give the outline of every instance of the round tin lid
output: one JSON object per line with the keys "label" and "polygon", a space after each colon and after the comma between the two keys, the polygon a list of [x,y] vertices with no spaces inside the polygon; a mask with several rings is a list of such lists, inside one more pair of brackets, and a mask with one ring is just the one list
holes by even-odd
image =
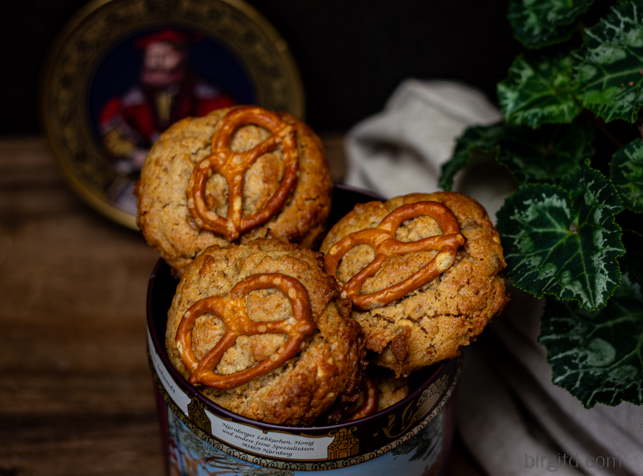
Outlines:
{"label": "round tin lid", "polygon": [[240,0],[181,0],[174,2],[155,0],[96,0],[79,11],[69,22],[52,48],[41,84],[41,118],[51,146],[66,180],[74,192],[89,205],[109,218],[132,229],[136,229],[136,200],[132,193],[146,152],[162,131],[181,117],[204,115],[211,110],[235,104],[256,104],[271,110],[287,111],[300,118],[304,116],[304,93],[299,74],[286,43],[268,21],[253,8]]}

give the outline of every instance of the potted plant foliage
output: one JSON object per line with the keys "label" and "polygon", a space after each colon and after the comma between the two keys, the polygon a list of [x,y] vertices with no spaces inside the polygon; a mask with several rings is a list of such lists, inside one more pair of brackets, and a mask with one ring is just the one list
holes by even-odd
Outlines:
{"label": "potted plant foliage", "polygon": [[643,241],[640,220],[643,209],[643,122],[639,114],[643,99],[643,0],[604,2],[589,0],[562,2],[554,0],[510,0],[509,17],[515,36],[526,49],[512,64],[507,78],[496,87],[505,120],[493,125],[469,127],[457,140],[452,158],[443,165],[440,187],[451,190],[455,174],[473,159],[491,155],[513,175],[519,186],[497,213],[497,224],[506,257],[509,278],[516,287],[546,300],[539,342],[546,347],[554,383],[568,390],[588,408],[598,403],[616,405],[623,401],[643,405],[643,309],[641,260]]}

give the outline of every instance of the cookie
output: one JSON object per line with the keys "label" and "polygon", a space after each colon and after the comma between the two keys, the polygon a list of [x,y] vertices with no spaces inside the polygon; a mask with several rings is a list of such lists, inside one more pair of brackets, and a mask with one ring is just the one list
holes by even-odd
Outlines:
{"label": "cookie", "polygon": [[413,371],[459,355],[462,347],[475,340],[492,318],[503,310],[508,301],[503,272],[505,264],[498,234],[482,206],[476,201],[459,193],[440,192],[431,194],[410,194],[387,201],[359,204],[332,228],[322,243],[321,251],[325,253],[325,270],[337,278],[345,295],[353,300],[352,316],[361,326],[365,335],[367,348],[375,353],[372,363],[395,371],[397,375],[407,376]]}
{"label": "cookie", "polygon": [[375,385],[378,390],[378,411],[381,411],[395,404],[408,396],[409,392],[409,386],[407,380],[402,377],[396,377],[393,375],[388,375],[376,374],[373,376]]}
{"label": "cookie", "polygon": [[321,142],[307,125],[287,113],[277,114],[255,106],[217,110],[204,117],[183,119],[169,128],[154,145],[147,156],[136,189],[138,213],[137,222],[147,241],[175,271],[177,277],[203,249],[215,244],[244,243],[259,238],[280,238],[308,248],[316,247],[323,236],[332,198],[332,182]]}
{"label": "cookie", "polygon": [[170,361],[184,377],[196,385],[204,395],[223,407],[242,416],[269,423],[292,425],[308,425],[333,408],[347,406],[359,397],[366,353],[361,329],[350,317],[350,302],[341,298],[336,281],[321,270],[322,254],[280,240],[259,239],[246,244],[208,247],[190,264],[179,284],[168,314],[166,345]]}

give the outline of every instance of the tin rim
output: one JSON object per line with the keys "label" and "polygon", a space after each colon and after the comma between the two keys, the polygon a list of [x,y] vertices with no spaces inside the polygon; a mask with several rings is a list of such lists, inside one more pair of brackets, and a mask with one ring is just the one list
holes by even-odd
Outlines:
{"label": "tin rim", "polygon": [[[153,378],[160,397],[170,411],[195,435],[210,446],[242,461],[260,466],[295,471],[323,471],[349,467],[372,460],[385,454],[405,443],[422,431],[438,415],[444,411],[446,405],[451,399],[458,382],[460,373],[459,366],[448,389],[441,397],[438,403],[427,417],[396,440],[374,450],[355,456],[342,459],[309,461],[301,460],[280,460],[248,452],[237,448],[219,440],[203,430],[181,411],[165,390],[151,362],[150,363]],[[148,348],[148,358],[150,353]]]}

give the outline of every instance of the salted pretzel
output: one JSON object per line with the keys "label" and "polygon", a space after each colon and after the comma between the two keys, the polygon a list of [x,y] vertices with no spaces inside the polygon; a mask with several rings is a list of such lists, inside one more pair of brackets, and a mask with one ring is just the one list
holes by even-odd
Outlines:
{"label": "salted pretzel", "polygon": [[[266,222],[283,207],[296,183],[299,163],[296,140],[296,124],[286,122],[277,114],[255,106],[244,106],[232,110],[223,117],[220,128],[213,137],[211,147],[211,154],[204,158],[193,170],[187,189],[187,201],[189,210],[198,227],[224,236],[230,241],[235,241],[241,234]],[[285,168],[284,176],[276,192],[272,195],[263,208],[243,217],[243,191],[246,170],[262,155],[277,149],[281,144]],[[206,183],[213,173],[220,173],[228,182],[228,218],[220,216],[209,209],[206,200]],[[258,125],[270,131],[271,135],[267,139],[250,149],[242,152],[233,152],[230,146],[234,133],[241,127],[250,124]]]}
{"label": "salted pretzel", "polygon": [[[207,386],[223,390],[229,390],[266,374],[277,368],[296,355],[301,349],[305,338],[314,332],[316,325],[312,320],[308,293],[305,287],[295,278],[277,273],[268,273],[251,276],[235,285],[228,297],[210,297],[199,300],[186,311],[178,327],[176,335],[177,346],[183,362],[191,373],[190,384],[202,383]],[[229,375],[220,375],[215,373],[216,367],[227,350],[233,346],[240,335],[252,336],[266,333],[289,334],[286,343],[273,355],[252,367]],[[271,322],[257,322],[250,319],[245,309],[245,298],[252,290],[275,288],[282,292],[290,301],[293,314],[292,318]],[[192,332],[197,318],[206,313],[210,313],[221,319],[225,326],[224,334],[210,351],[199,361],[194,354],[192,340]]]}
{"label": "salted pretzel", "polygon": [[[332,246],[325,257],[324,270],[337,278],[337,269],[341,260],[348,251],[355,246],[362,244],[370,245],[375,250],[375,257],[373,261],[350,279],[343,287],[342,297],[349,297],[357,309],[371,309],[383,306],[402,297],[426,284],[449,268],[453,263],[458,250],[467,240],[461,233],[456,218],[449,208],[438,202],[424,201],[401,206],[386,216],[377,227],[351,233]],[[427,264],[405,280],[378,291],[366,294],[360,294],[365,280],[375,274],[390,255],[403,254],[422,250],[439,250],[438,254]],[[413,242],[401,242],[395,236],[396,230],[404,221],[425,215],[430,216],[436,220],[442,229],[443,235],[432,236]]]}
{"label": "salted pretzel", "polygon": [[363,378],[364,385],[363,394],[364,400],[361,406],[357,408],[354,412],[346,417],[343,421],[352,421],[363,418],[372,414],[378,410],[379,398],[378,390],[371,376],[366,373]]}

